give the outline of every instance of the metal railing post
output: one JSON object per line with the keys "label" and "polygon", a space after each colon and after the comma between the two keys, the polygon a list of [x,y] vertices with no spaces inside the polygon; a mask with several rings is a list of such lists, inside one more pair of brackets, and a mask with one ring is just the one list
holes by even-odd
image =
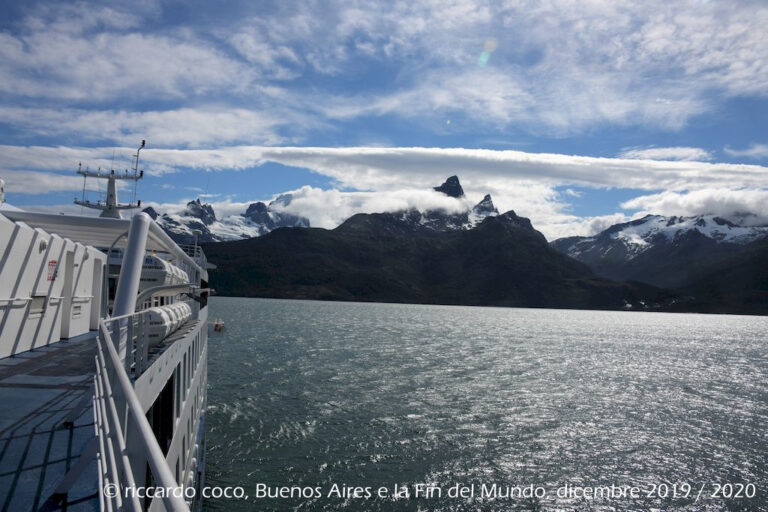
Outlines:
{"label": "metal railing post", "polygon": [[142,315],[142,328],[141,351],[142,364],[141,367],[141,374],[148,368],[149,350],[149,319],[147,315]]}
{"label": "metal railing post", "polygon": [[[113,308],[113,316],[117,317],[134,313],[136,309],[136,301],[139,289],[140,279],[143,265],[148,233],[152,222],[151,218],[146,213],[138,213],[132,218],[127,241],[123,256]],[[121,332],[120,337],[115,341],[120,348],[117,353],[124,355],[127,345]],[[124,320],[119,323],[124,326]]]}

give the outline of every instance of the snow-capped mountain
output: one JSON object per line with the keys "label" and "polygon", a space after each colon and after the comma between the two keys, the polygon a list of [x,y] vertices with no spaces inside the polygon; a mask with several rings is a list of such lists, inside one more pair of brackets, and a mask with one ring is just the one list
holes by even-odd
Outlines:
{"label": "snow-capped mountain", "polygon": [[714,215],[701,215],[690,217],[649,215],[640,219],[615,225],[592,237],[569,237],[556,240],[551,243],[554,248],[589,265],[597,274],[616,279],[631,279],[665,287],[674,287],[682,285],[699,270],[739,251],[742,247],[768,236],[768,225],[745,225],[753,216],[743,215],[729,219]]}
{"label": "snow-capped mountain", "polygon": [[[259,202],[250,204],[243,214],[229,216],[221,219],[217,218],[212,206],[197,199],[188,203],[184,211],[178,214],[160,213],[151,207],[143,209],[175,240],[180,243],[192,243],[194,239],[193,230],[198,230],[202,233],[197,240],[202,243],[236,240],[261,236],[279,227],[309,227],[311,222],[306,218],[283,211],[293,200],[292,194],[282,194],[269,203]],[[442,210],[424,210],[412,209],[382,214],[396,218],[406,227],[439,231],[464,230],[476,227],[484,218],[499,215],[490,195],[486,195],[480,202],[473,207],[456,213]],[[450,197],[464,201],[465,195],[457,176],[451,176],[440,186],[433,189]]]}
{"label": "snow-capped mountain", "polygon": [[192,243],[194,239],[193,229],[202,232],[197,241],[202,243],[235,240],[260,236],[280,227],[309,227],[309,219],[280,211],[281,207],[287,206],[292,199],[289,193],[277,198],[268,205],[262,202],[251,203],[243,214],[217,219],[213,208],[210,204],[202,203],[199,199],[189,202],[184,211],[179,214],[159,213],[151,207],[144,209],[177,243]]}

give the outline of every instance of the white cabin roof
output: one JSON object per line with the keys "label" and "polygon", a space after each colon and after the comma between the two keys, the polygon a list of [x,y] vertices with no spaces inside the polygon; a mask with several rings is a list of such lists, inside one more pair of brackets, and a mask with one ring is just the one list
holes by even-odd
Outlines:
{"label": "white cabin roof", "polygon": [[[131,223],[131,219],[118,219],[95,217],[38,213],[32,212],[3,210],[0,214],[13,222],[22,222],[33,228],[37,228],[86,245],[103,248],[109,248],[121,234],[128,232]],[[153,221],[147,236],[146,249],[172,254],[189,265],[199,270],[201,276],[208,273],[203,269],[188,255]],[[127,240],[127,236],[123,236],[114,246],[120,248],[125,247]]]}

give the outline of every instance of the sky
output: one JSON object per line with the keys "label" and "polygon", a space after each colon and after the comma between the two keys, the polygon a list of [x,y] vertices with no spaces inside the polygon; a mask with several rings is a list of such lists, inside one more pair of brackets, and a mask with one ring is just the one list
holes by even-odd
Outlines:
{"label": "sky", "polygon": [[[77,167],[126,170],[141,140],[146,139],[139,166],[146,173],[135,191],[144,204],[174,213],[195,197],[213,204],[218,217],[243,213],[249,203],[289,192],[295,197],[288,209],[308,217],[313,226],[332,228],[352,213],[451,206],[430,189],[456,173],[471,205],[490,192],[497,207],[528,217],[549,238],[593,234],[613,224],[648,214],[678,215],[754,213],[751,222],[768,222],[768,31],[768,3],[761,1],[600,1],[596,0],[484,1],[441,0],[376,2],[338,1],[158,1],[66,2],[0,1],[0,178],[5,179],[8,203],[30,210],[82,213],[71,201],[85,192]],[[103,197],[104,182],[87,180],[85,193],[92,201]],[[132,184],[119,189],[122,200],[133,198]]]}

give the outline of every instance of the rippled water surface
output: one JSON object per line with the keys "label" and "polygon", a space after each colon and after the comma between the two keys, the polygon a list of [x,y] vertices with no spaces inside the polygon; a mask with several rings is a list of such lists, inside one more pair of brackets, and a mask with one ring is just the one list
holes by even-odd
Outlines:
{"label": "rippled water surface", "polygon": [[[227,324],[224,335],[212,334],[209,341],[209,381],[207,485],[244,486],[248,500],[208,500],[207,510],[648,510],[768,510],[768,318],[760,317],[401,305],[217,298],[211,301],[211,318],[221,316]],[[433,483],[443,496],[349,498],[325,497],[333,484],[394,490],[395,484],[413,491],[416,483]],[[639,498],[589,499],[556,495],[565,486],[637,486],[643,489]],[[258,483],[271,487],[304,486],[321,488],[322,498],[255,499]],[[480,496],[481,485],[537,487],[547,491],[543,498]],[[754,484],[754,498],[747,486],[738,498],[710,497],[721,484],[734,484],[724,492],[736,495],[740,485]],[[476,486],[472,497],[448,497],[449,488]],[[659,484],[668,484],[667,499],[647,495]]]}

